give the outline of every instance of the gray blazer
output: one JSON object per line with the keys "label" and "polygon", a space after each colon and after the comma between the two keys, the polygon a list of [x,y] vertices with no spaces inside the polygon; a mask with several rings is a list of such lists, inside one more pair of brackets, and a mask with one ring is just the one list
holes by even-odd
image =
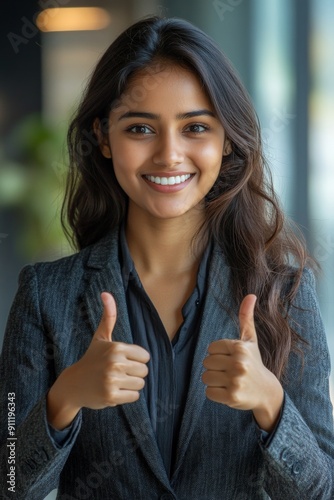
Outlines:
{"label": "gray blazer", "polygon": [[[171,478],[167,477],[152,429],[143,395],[135,403],[99,410],[83,409],[78,416],[72,434],[61,447],[56,444],[49,433],[45,410],[45,394],[63,369],[77,361],[86,351],[102,315],[100,291],[110,291],[117,299],[118,317],[113,336],[115,340],[131,343],[132,339],[118,257],[118,234],[114,233],[77,254],[52,263],[43,263],[26,267],[20,275],[20,285],[10,315],[1,358],[1,468],[4,472],[9,452],[7,427],[8,393],[15,393],[16,412],[15,469],[15,493],[9,492],[6,474],[1,474],[0,499],[41,500],[58,485],[58,499],[65,500],[153,500],[157,499],[198,500],[255,500],[259,499],[296,500],[334,500],[334,437],[332,408],[329,397],[330,361],[321,319],[315,295],[313,274],[306,270],[296,300],[296,305],[303,307],[304,311],[293,308],[292,312],[295,327],[311,345],[305,352],[303,371],[300,359],[294,354],[290,356],[282,417],[268,445],[263,445],[251,412],[236,410],[208,400],[201,380],[202,364],[210,342],[222,338],[236,338],[240,335],[236,320],[238,307],[230,298],[229,269],[219,250],[215,249],[210,267],[209,284],[193,365],[190,385],[180,432],[175,470]],[[174,409],[165,408],[166,414]]]}

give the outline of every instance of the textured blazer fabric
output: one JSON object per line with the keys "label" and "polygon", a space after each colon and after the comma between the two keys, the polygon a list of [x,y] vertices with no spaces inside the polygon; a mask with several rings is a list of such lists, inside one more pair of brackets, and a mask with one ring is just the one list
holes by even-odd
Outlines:
{"label": "textured blazer fabric", "polygon": [[[191,376],[191,380],[179,435],[175,468],[171,478],[167,475],[156,443],[143,394],[137,402],[100,410],[82,409],[75,421],[73,431],[62,446],[57,445],[50,434],[46,419],[45,400],[47,391],[64,368],[76,362],[86,351],[102,316],[101,291],[110,291],[116,299],[118,314],[113,336],[116,341],[131,343],[132,339],[118,257],[118,231],[74,255],[52,263],[42,263],[27,267],[21,272],[18,291],[10,313],[1,359],[1,470],[0,499],[41,500],[53,489],[58,487],[58,500],[156,500],[160,499],[195,500],[334,500],[334,443],[333,416],[329,393],[330,359],[315,293],[314,277],[310,271],[305,271],[295,302],[290,312],[294,326],[309,344],[305,350],[303,370],[301,358],[293,353],[289,361],[284,404],[280,420],[269,442],[263,446],[260,433],[250,411],[235,410],[207,399],[201,377],[208,346],[214,340],[240,337],[236,319],[239,306],[232,301],[229,282],[230,272],[223,255],[215,247],[210,265],[209,282]],[[15,471],[15,493],[9,491],[7,429],[8,393],[15,393],[16,412]]]}

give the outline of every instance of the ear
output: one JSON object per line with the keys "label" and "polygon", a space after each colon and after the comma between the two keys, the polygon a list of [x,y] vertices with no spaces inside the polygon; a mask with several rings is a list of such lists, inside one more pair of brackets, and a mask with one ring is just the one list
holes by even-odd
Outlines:
{"label": "ear", "polygon": [[96,118],[93,123],[93,129],[98,141],[101,152],[105,158],[110,158],[112,157],[107,135],[102,133],[101,127],[101,123],[99,118]]}
{"label": "ear", "polygon": [[232,151],[232,147],[230,139],[225,139],[223,152],[223,156],[225,156],[229,155]]}

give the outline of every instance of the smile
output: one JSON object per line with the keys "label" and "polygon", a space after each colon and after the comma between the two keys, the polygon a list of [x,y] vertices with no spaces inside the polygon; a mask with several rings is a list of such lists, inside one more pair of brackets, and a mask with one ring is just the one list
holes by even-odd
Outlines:
{"label": "smile", "polygon": [[191,174],[188,174],[179,176],[164,177],[152,176],[148,175],[144,175],[145,178],[155,184],[168,186],[166,185],[176,185],[181,184],[188,180],[191,176]]}

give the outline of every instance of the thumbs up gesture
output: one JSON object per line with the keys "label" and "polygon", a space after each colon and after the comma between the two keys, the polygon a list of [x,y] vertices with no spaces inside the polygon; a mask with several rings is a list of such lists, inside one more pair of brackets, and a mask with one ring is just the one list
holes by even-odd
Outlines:
{"label": "thumbs up gesture", "polygon": [[49,391],[47,399],[47,407],[48,421],[56,428],[60,429],[68,426],[82,407],[97,409],[133,402],[139,399],[139,392],[145,385],[144,379],[148,373],[147,363],[150,358],[149,353],[140,346],[113,341],[112,336],[117,316],[116,304],[112,295],[105,292],[100,295],[104,307],[101,321],[84,356],[77,362],[63,371]]}
{"label": "thumbs up gesture", "polygon": [[276,376],[264,366],[259,349],[254,320],[254,309],[257,296],[250,294],[243,299],[239,311],[240,340],[223,339],[211,343],[208,348],[208,356],[204,359],[203,364],[206,370],[203,374],[202,381],[207,386],[206,391],[207,398],[213,401],[225,404],[233,408],[243,410],[252,410],[259,426],[264,430],[270,432],[274,427],[278,418],[283,401],[283,389]]}

